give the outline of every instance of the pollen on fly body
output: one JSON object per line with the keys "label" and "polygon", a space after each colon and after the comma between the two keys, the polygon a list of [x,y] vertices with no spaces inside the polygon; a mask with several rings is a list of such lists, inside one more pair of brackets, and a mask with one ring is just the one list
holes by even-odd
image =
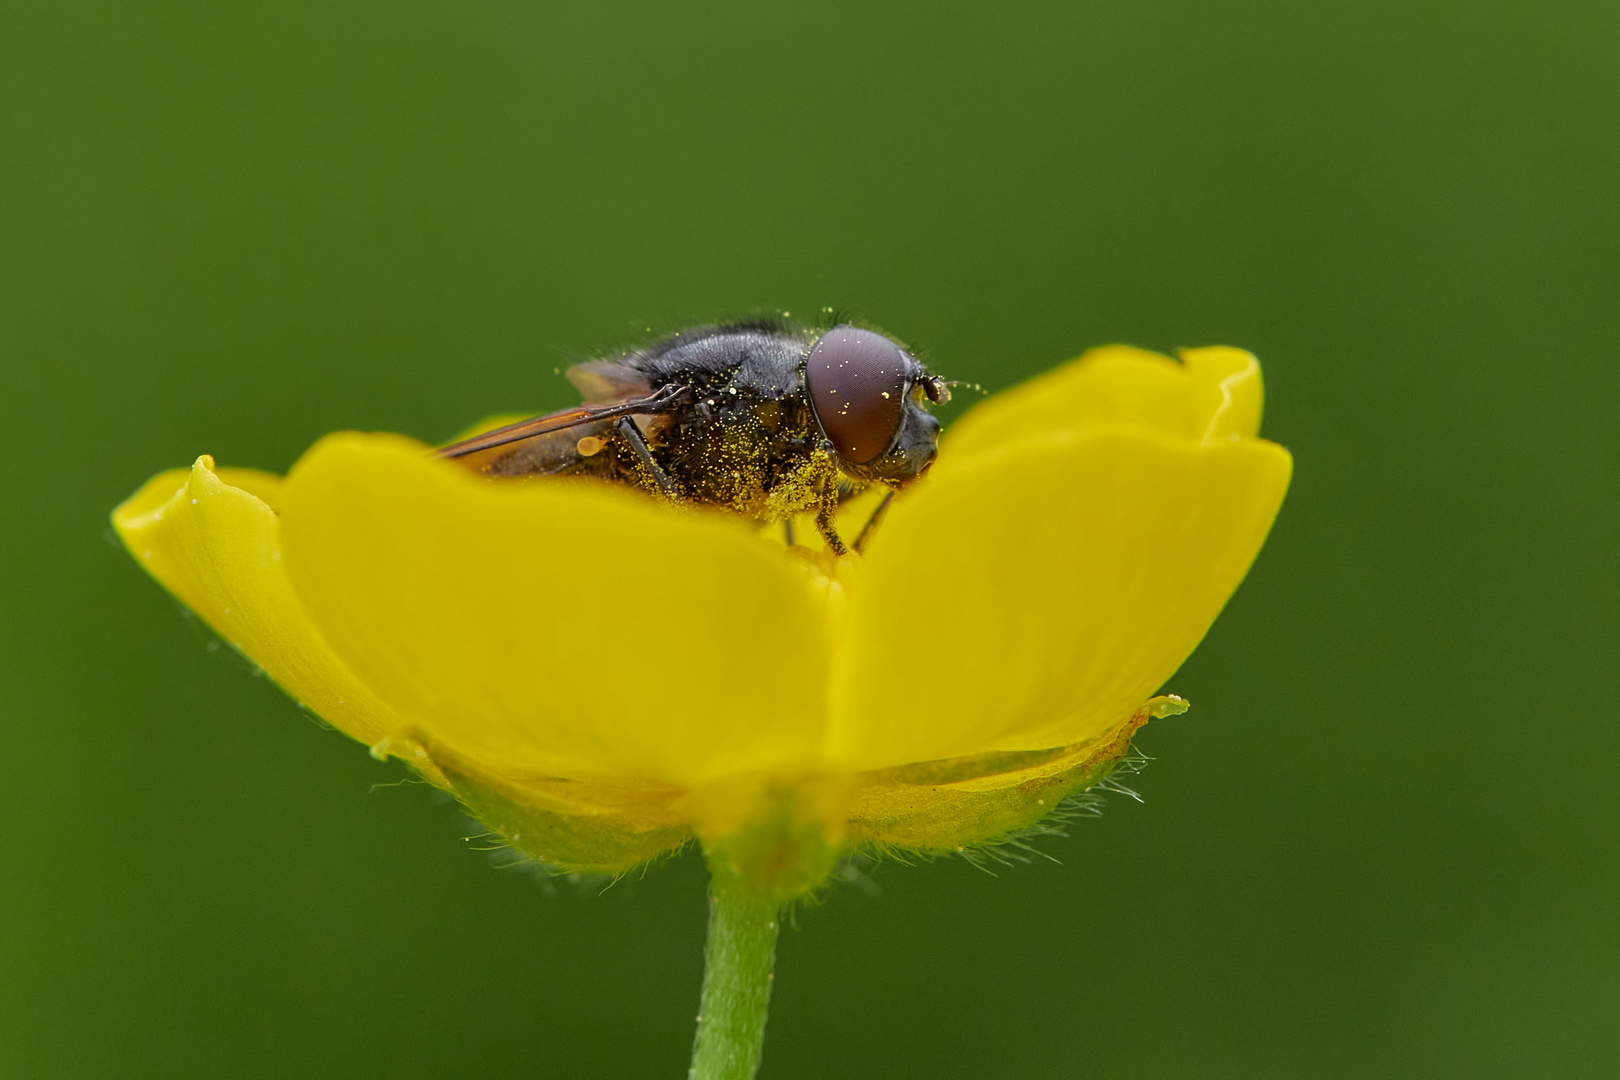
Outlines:
{"label": "pollen on fly body", "polygon": [[439,450],[491,477],[587,476],[641,488],[662,499],[715,506],[762,521],[787,521],[813,509],[819,531],[833,553],[847,552],[834,520],[840,501],[875,485],[889,490],[853,545],[859,551],[895,492],[924,473],[936,457],[940,425],[926,405],[950,400],[950,388],[897,342],[878,332],[842,323],[821,331],[774,319],[688,328],[623,356],[576,364],[566,374],[585,399],[582,405],[498,428]]}

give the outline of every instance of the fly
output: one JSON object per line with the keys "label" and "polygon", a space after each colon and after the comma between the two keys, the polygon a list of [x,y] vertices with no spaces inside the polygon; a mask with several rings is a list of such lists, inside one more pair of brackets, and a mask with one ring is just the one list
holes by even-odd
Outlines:
{"label": "fly", "polygon": [[[695,327],[619,357],[577,364],[566,373],[585,401],[579,406],[500,427],[438,450],[490,477],[587,476],[638,487],[669,501],[715,506],[763,521],[784,521],[814,509],[819,533],[837,555],[848,551],[835,526],[839,500],[874,484],[890,488],[889,495],[924,473],[936,457],[940,424],[925,405],[949,400],[949,388],[900,345],[883,334],[843,323],[821,331],[771,320]],[[859,550],[888,501],[887,496],[854,545]]]}

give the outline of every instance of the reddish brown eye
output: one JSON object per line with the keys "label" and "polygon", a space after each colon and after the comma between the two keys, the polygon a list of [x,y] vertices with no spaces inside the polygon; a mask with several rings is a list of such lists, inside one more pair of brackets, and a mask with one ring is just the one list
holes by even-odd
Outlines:
{"label": "reddish brown eye", "polygon": [[811,350],[806,367],[806,382],[812,407],[824,432],[842,458],[855,465],[870,462],[888,449],[898,431],[908,374],[908,360],[897,345],[880,334],[848,326],[838,326],[824,334]]}

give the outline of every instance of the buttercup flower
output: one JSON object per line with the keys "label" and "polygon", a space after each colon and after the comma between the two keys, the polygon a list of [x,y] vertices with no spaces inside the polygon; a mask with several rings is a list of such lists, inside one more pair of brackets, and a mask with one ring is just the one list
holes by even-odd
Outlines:
{"label": "buttercup flower", "polygon": [[211,458],[155,478],[113,514],[121,538],[150,573],[303,704],[380,755],[396,755],[448,790],[514,847],[556,866],[617,871],[699,838],[717,877],[771,905],[813,889],[840,854],[860,844],[951,851],[1035,823],[1068,795],[1101,780],[1142,722],[1186,707],[1156,693],[1200,640],[1258,553],[1290,480],[1288,452],[1258,437],[1262,380],[1253,356],[1230,347],[1184,350],[1180,360],[1109,346],[980,404],[946,432],[933,472],[897,499],[863,555],[838,558],[729,515],[663,506],[635,491],[584,481],[488,481],[397,435],[335,434],[314,445],[285,477],[216,466]]}
{"label": "buttercup flower", "polygon": [[[830,853],[863,842],[948,850],[1032,821],[1115,759],[1150,712],[1180,709],[1172,699],[1149,699],[1199,641],[1259,550],[1289,480],[1287,451],[1256,437],[1262,404],[1259,367],[1249,353],[1223,348],[1185,350],[1181,361],[1112,346],[978,405],[947,433],[933,474],[892,508],[863,558],[789,553],[769,534],[718,513],[674,512],[635,493],[602,485],[483,481],[400,436],[336,434],[315,445],[285,479],[199,460],[191,470],[160,474],[113,515],[120,536],[151,574],[307,707],[355,738],[453,789],[516,847],[562,867],[619,870],[699,836],[719,844],[787,798]],[[779,893],[815,883],[803,876],[760,887]]]}

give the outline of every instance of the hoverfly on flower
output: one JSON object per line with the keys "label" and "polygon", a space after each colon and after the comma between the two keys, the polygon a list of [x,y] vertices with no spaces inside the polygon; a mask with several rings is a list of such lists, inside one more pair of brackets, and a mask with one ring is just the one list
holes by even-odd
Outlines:
{"label": "hoverfly on flower", "polygon": [[[502,426],[440,449],[440,456],[465,460],[479,472],[493,477],[588,476],[643,488],[666,500],[716,506],[770,523],[814,509],[818,529],[832,553],[847,552],[835,519],[838,504],[874,484],[897,490],[924,473],[936,458],[940,425],[923,404],[949,401],[949,388],[895,341],[881,333],[841,323],[821,332],[776,319],[693,327],[614,359],[588,361],[571,367],[567,375],[586,400],[583,405]],[[856,551],[888,502],[885,497],[855,540]]]}

